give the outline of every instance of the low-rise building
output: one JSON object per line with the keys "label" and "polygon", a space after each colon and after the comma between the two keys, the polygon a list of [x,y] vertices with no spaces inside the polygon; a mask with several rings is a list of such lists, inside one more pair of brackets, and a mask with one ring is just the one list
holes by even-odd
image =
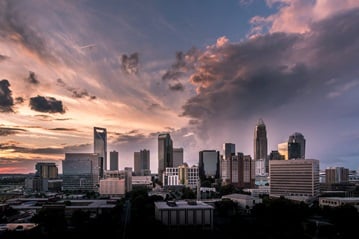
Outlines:
{"label": "low-rise building", "polygon": [[155,218],[160,221],[165,225],[175,227],[200,227],[206,229],[213,229],[213,215],[214,207],[202,202],[198,201],[181,201],[163,202],[155,202]]}
{"label": "low-rise building", "polygon": [[262,199],[257,197],[249,196],[251,195],[241,194],[228,194],[230,195],[226,195],[222,196],[222,199],[229,199],[237,203],[240,207],[252,209],[256,204],[260,204],[262,203]]}

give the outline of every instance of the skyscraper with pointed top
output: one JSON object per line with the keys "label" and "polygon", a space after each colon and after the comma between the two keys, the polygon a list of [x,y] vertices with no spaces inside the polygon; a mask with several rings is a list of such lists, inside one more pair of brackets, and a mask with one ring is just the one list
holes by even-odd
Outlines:
{"label": "skyscraper with pointed top", "polygon": [[[254,160],[256,161],[256,174],[258,174],[257,172],[262,172],[269,173],[269,166],[267,154],[267,138],[266,127],[263,120],[259,119],[256,125],[254,132]],[[257,170],[257,165],[261,165],[260,161],[264,162],[263,169],[261,170]]]}

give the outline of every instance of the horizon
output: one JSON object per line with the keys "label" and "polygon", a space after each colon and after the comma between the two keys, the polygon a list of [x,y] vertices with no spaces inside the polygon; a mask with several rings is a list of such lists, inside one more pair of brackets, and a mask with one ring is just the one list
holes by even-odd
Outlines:
{"label": "horizon", "polygon": [[157,135],[162,132],[170,133],[175,147],[184,147],[184,161],[191,165],[198,164],[198,152],[205,149],[221,150],[221,144],[228,142],[234,143],[238,152],[253,156],[253,131],[256,123],[261,117],[266,125],[269,153],[296,131],[302,133],[306,140],[306,158],[319,159],[321,169],[336,166],[357,170],[359,166],[359,129],[356,125],[359,119],[358,105],[359,75],[359,30],[355,23],[359,21],[359,2],[348,0],[334,1],[312,0],[232,0],[224,2],[210,0],[205,3],[189,1],[101,1],[59,2],[35,0],[23,1],[0,0],[0,173],[35,172],[35,162],[62,162],[65,152],[93,152],[93,127],[107,128],[108,152],[115,150],[119,152],[119,168],[133,167],[133,153],[142,149],[150,149],[151,171],[157,171]]}

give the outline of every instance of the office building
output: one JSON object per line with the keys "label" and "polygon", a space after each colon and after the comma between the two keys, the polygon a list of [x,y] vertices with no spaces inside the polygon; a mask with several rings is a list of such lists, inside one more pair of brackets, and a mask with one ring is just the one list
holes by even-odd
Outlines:
{"label": "office building", "polygon": [[159,134],[158,137],[158,176],[160,180],[162,180],[164,171],[165,171],[165,168],[169,167],[173,167],[173,143],[169,133],[165,133],[163,134]]}
{"label": "office building", "polygon": [[205,229],[213,229],[213,219],[214,207],[200,201],[187,201],[165,202],[159,201],[155,203],[155,218],[163,224],[167,226],[172,226],[177,228],[183,226],[187,228],[190,227],[201,227]]}
{"label": "office building", "polygon": [[235,153],[235,144],[229,143],[224,143],[222,147],[222,153],[220,161],[220,177],[222,182],[226,184],[226,183],[230,183],[231,173],[231,160],[233,155],[234,157]]}
{"label": "office building", "polygon": [[325,182],[328,184],[349,183],[349,170],[348,168],[340,167],[331,167],[326,169],[325,170]]}
{"label": "office building", "polygon": [[99,155],[90,153],[65,153],[65,160],[62,161],[63,173],[63,191],[98,191],[99,181],[99,175],[100,171],[99,164]]}
{"label": "office building", "polygon": [[183,165],[184,153],[183,148],[173,148],[173,167],[177,167]]}
{"label": "office building", "polygon": [[274,160],[270,161],[270,196],[299,197],[313,198],[319,196],[319,161],[314,159],[299,159],[297,160]]}
{"label": "office building", "polygon": [[126,191],[126,184],[125,179],[115,178],[107,178],[105,179],[101,179],[100,182],[100,186],[99,191],[100,195],[109,196],[121,196],[125,195]]}
{"label": "office building", "polygon": [[199,152],[199,164],[198,162],[199,168],[199,175],[202,181],[206,178],[215,178],[215,179],[219,178],[219,174],[220,166],[219,168],[220,163],[219,159],[220,159],[219,155],[219,151],[213,150],[204,150]]}
{"label": "office building", "polygon": [[280,154],[278,150],[272,150],[270,154],[269,155],[269,160],[284,160],[284,156]]}
{"label": "office building", "polygon": [[302,158],[301,157],[301,151],[300,144],[295,142],[284,142],[279,144],[278,145],[278,151],[280,155],[285,159],[283,160],[294,159],[304,159]]}
{"label": "office building", "polygon": [[289,136],[289,138],[288,142],[291,143],[298,143],[299,145],[299,152],[296,158],[300,158],[305,159],[305,155],[306,141],[304,137],[301,133],[297,132],[296,132]]}
{"label": "office building", "polygon": [[191,167],[187,166],[189,165],[185,163],[184,164],[178,167],[167,167],[163,175],[163,186],[179,186],[181,185],[192,188],[196,188],[198,183],[199,177],[198,168],[195,164]]}
{"label": "office building", "polygon": [[119,170],[119,155],[117,151],[111,151],[110,154],[110,170]]}
{"label": "office building", "polygon": [[253,159],[256,161],[260,160],[264,160],[264,169],[259,169],[259,171],[263,171],[267,174],[269,170],[268,166],[269,166],[268,162],[267,151],[268,151],[267,146],[267,136],[266,127],[262,119],[259,119],[259,120],[256,125],[254,132],[254,155]]}
{"label": "office building", "polygon": [[35,166],[36,171],[36,175],[44,179],[57,179],[58,177],[58,169],[55,163],[38,162]]}
{"label": "office building", "polygon": [[101,176],[103,176],[103,172],[108,169],[107,166],[107,130],[104,128],[94,127],[94,153],[99,155],[99,160],[100,158],[99,165],[101,173],[100,177]]}
{"label": "office building", "polygon": [[151,174],[150,167],[150,151],[145,149],[141,150],[139,151],[141,152],[134,152],[134,172],[136,176],[148,176]]}

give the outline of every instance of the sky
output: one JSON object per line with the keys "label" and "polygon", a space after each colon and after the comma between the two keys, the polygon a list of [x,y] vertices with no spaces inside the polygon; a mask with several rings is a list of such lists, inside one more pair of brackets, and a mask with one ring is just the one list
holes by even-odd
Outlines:
{"label": "sky", "polygon": [[0,0],[0,173],[22,173],[35,172],[35,162],[56,162],[61,172],[65,153],[80,152],[93,152],[93,127],[107,128],[108,152],[115,150],[119,152],[120,168],[133,167],[133,152],[149,148],[152,172],[157,172],[157,135],[166,132],[170,133],[174,146],[184,148],[184,161],[191,165],[198,164],[198,152],[207,149],[221,150],[223,143],[234,143],[238,152],[253,156],[253,136],[256,123],[261,118],[267,126],[268,151],[277,150],[277,145],[288,140],[289,135],[299,131],[306,138],[306,157],[320,160],[320,169],[337,166],[359,169],[359,40],[359,0],[209,0],[205,2],[186,0],[179,1],[159,0],[103,0],[56,1],[48,0]]}

